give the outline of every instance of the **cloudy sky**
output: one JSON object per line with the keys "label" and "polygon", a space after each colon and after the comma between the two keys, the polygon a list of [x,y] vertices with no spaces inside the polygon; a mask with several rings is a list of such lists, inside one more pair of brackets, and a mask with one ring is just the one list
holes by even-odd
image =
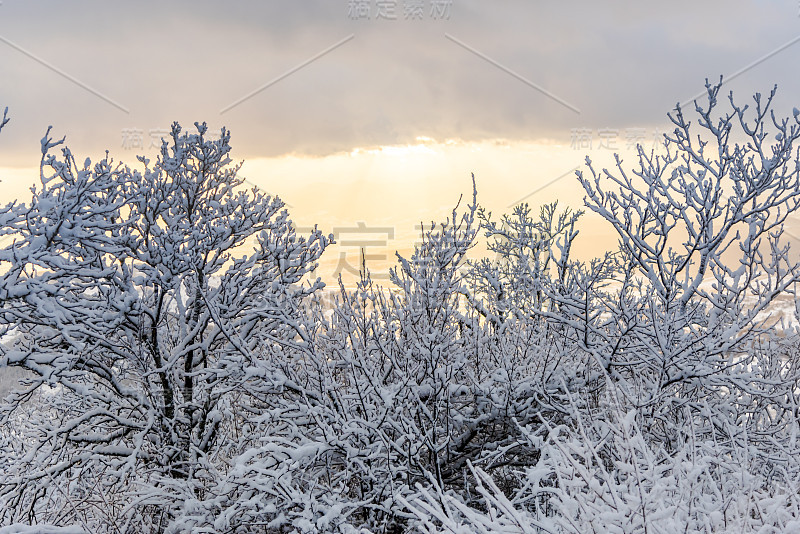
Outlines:
{"label": "cloudy sky", "polygon": [[[134,2],[3,0],[0,4],[0,107],[8,106],[12,121],[0,136],[0,175],[6,200],[21,196],[37,177],[39,141],[49,124],[78,155],[99,159],[107,148],[115,159],[134,163],[136,153],[152,153],[155,140],[176,120],[189,127],[196,120],[230,128],[236,158],[244,160],[248,181],[287,200],[300,225],[315,223],[338,234],[340,241],[382,241],[372,252],[377,256],[409,245],[420,222],[443,219],[461,194],[470,192],[470,172],[476,175],[480,201],[498,215],[521,199],[535,205],[555,200],[579,208],[582,202],[573,174],[587,155],[601,162],[639,142],[649,146],[669,125],[665,113],[702,92],[705,78],[727,77],[726,85],[743,101],[778,84],[777,112],[787,114],[800,103],[800,4],[797,0],[674,2],[550,2],[441,0],[276,0],[256,2]],[[334,264],[343,253],[355,264],[356,249],[344,247],[332,254]],[[583,233],[601,232],[590,223]],[[350,230],[360,225],[368,236]]]}

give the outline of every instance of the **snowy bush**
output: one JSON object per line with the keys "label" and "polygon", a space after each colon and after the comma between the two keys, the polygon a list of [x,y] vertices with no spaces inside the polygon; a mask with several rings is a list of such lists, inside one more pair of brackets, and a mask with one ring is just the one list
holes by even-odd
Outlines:
{"label": "snowy bush", "polygon": [[[229,133],[207,141],[205,124],[187,134],[176,124],[154,164],[142,157],[139,170],[105,160],[79,165],[70,151],[46,135],[42,142],[41,186],[29,202],[0,208],[0,233],[16,240],[0,252],[2,366],[21,369],[25,388],[10,394],[1,415],[0,522],[7,529],[63,527],[94,532],[675,532],[777,532],[800,528],[798,445],[798,331],[769,316],[777,298],[793,298],[800,271],[781,235],[786,217],[800,206],[800,117],[779,120],[770,110],[774,92],[747,108],[718,102],[721,84],[707,85],[707,104],[696,106],[694,124],[676,107],[662,153],[640,150],[632,171],[618,158],[614,170],[578,172],[587,208],[607,221],[619,237],[619,249],[584,263],[571,257],[583,213],[545,204],[538,213],[525,204],[496,220],[478,205],[475,183],[467,206],[458,205],[445,222],[429,224],[411,257],[398,257],[387,288],[377,286],[364,266],[355,288],[340,287],[332,308],[322,301],[322,284],[311,272],[331,240],[316,229],[306,238],[297,235],[281,200],[245,190],[230,157]],[[472,247],[485,238],[493,258],[470,258]]]}
{"label": "snowy bush", "polygon": [[[591,179],[577,173],[586,193],[586,206],[606,219],[619,235],[619,251],[585,264],[558,260],[571,245],[572,222],[568,213],[557,220],[565,233],[549,258],[556,272],[546,275],[542,255],[553,208],[545,208],[540,222],[533,221],[524,206],[500,226],[487,223],[490,236],[502,236],[498,247],[525,252],[503,254],[504,260],[526,258],[504,285],[502,271],[484,266],[486,295],[508,295],[523,286],[528,320],[536,316],[561,333],[564,356],[576,350],[587,357],[582,380],[562,381],[568,416],[559,421],[544,412],[538,425],[520,424],[531,447],[539,451],[538,459],[517,472],[521,480],[507,498],[478,467],[472,471],[482,481],[483,502],[472,507],[464,497],[435,483],[408,505],[428,532],[780,532],[798,529],[798,396],[797,331],[764,313],[779,294],[794,294],[800,271],[781,238],[786,217],[798,207],[800,163],[795,143],[800,134],[797,111],[793,119],[777,119],[769,108],[775,91],[765,101],[756,94],[752,116],[729,97],[731,111],[714,116],[720,85],[708,85],[708,106],[695,105],[701,131],[692,133],[680,107],[670,116],[676,130],[665,138],[666,154],[638,152],[639,167],[629,172],[617,158],[617,171],[596,172],[587,159]],[[524,307],[510,306],[516,316]]]}
{"label": "snowy bush", "polygon": [[[13,394],[4,417],[7,422],[32,399],[38,407],[18,432],[23,446],[2,477],[3,519],[78,523],[93,531],[125,529],[127,525],[157,529],[170,522],[188,495],[202,496],[219,466],[229,460],[242,419],[254,410],[252,398],[269,389],[287,387],[271,370],[272,360],[288,361],[308,348],[308,319],[300,306],[322,283],[306,279],[329,240],[316,230],[307,239],[296,235],[281,200],[236,189],[243,182],[229,162],[229,134],[223,130],[220,141],[205,140],[206,125],[197,125],[197,134],[185,134],[176,123],[153,168],[144,158],[142,172],[106,160],[80,165],[66,147],[60,159],[50,153],[61,141],[42,140],[42,184],[28,206],[19,206],[19,216],[8,224],[17,237],[1,258],[9,266],[2,280],[4,333],[14,341],[4,348],[3,363],[32,371],[25,390]],[[249,256],[241,253],[246,243],[253,248]]]}

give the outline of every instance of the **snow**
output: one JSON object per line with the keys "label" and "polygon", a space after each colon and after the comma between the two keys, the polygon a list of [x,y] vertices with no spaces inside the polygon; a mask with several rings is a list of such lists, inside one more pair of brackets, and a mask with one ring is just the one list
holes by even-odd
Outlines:
{"label": "snow", "polygon": [[[719,86],[709,86],[709,105],[692,124],[677,113],[665,155],[639,154],[639,167],[596,170],[590,162],[578,178],[586,193],[586,207],[604,218],[619,235],[620,249],[585,263],[570,257],[583,212],[547,203],[538,212],[523,204],[497,220],[479,206],[477,191],[446,220],[425,228],[423,241],[391,271],[391,288],[379,288],[365,272],[353,290],[340,286],[336,299],[321,299],[324,284],[311,273],[333,238],[316,229],[299,237],[281,199],[239,190],[243,184],[230,163],[228,131],[212,143],[175,125],[159,159],[136,170],[104,160],[78,168],[72,153],[50,154],[62,142],[44,136],[42,182],[29,203],[0,208],[4,233],[17,239],[0,252],[2,360],[22,377],[0,412],[0,532],[246,532],[268,528],[289,532],[682,532],[788,532],[800,526],[797,426],[800,334],[793,291],[800,280],[800,264],[788,254],[781,231],[785,216],[800,206],[794,145],[800,134],[776,120],[780,142],[771,146],[755,122],[770,116],[758,99],[751,120],[742,108],[714,114]],[[492,259],[466,260],[477,240],[486,239]],[[750,143],[728,151],[728,131],[737,127]]]}
{"label": "snow", "polygon": [[60,527],[52,525],[31,525],[15,524],[4,527],[0,527],[0,534],[88,534],[87,531],[79,527]]}

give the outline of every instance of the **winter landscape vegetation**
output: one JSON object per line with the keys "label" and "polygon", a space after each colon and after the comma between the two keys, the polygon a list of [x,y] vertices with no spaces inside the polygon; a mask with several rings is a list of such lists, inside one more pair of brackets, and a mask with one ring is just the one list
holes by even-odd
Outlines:
{"label": "winter landscape vegetation", "polygon": [[[173,126],[154,161],[140,156],[137,166],[81,158],[48,131],[41,143],[41,180],[28,199],[0,208],[0,336],[0,378],[5,396],[0,420],[0,532],[118,533],[147,532],[267,533],[294,532],[559,533],[800,532],[800,342],[795,294],[800,264],[783,231],[786,218],[800,206],[800,111],[783,118],[771,109],[775,91],[739,100],[719,83],[706,84],[707,95],[668,114],[672,126],[659,150],[638,149],[638,159],[600,170],[588,159],[575,178],[585,195],[584,206],[522,204],[499,216],[482,209],[474,179],[447,219],[426,227],[412,255],[398,255],[387,285],[374,282],[365,263],[355,286],[328,287],[311,272],[334,238],[318,228],[300,235],[284,202],[245,185],[229,155],[234,140],[226,129],[210,140],[206,125]],[[617,235],[618,248],[587,262],[571,256],[585,210],[600,215]],[[491,252],[483,258],[470,255],[478,241]]]}

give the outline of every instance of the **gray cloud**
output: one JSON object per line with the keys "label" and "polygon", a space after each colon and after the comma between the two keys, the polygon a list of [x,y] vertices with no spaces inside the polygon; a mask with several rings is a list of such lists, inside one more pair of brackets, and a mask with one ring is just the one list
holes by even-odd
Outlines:
{"label": "gray cloud", "polygon": [[[132,160],[136,151],[123,149],[123,129],[141,129],[144,146],[150,146],[150,129],[166,128],[175,119],[188,126],[197,119],[230,127],[237,156],[246,158],[291,153],[324,154],[360,146],[411,142],[418,135],[469,140],[546,138],[570,142],[570,128],[624,128],[666,124],[665,112],[701,90],[704,78],[734,72],[800,34],[796,1],[731,1],[652,3],[539,2],[452,0],[448,20],[433,20],[427,0],[423,20],[404,20],[404,0],[396,0],[396,20],[374,20],[376,2],[371,0],[372,20],[352,20],[348,15],[349,0],[244,2],[132,2],[4,0],[0,8],[0,35],[130,110],[128,114],[6,44],[0,43],[0,105],[9,105],[12,122],[0,137],[0,165],[30,165],[47,124],[66,137],[76,154],[98,156],[107,148],[120,159]],[[767,91],[778,82],[781,107],[797,106],[800,83],[796,67],[800,54],[800,42],[735,79],[729,86],[744,100],[754,91]],[[448,39],[446,33],[582,110],[579,115]],[[222,115],[220,110],[350,35],[355,37]]]}

